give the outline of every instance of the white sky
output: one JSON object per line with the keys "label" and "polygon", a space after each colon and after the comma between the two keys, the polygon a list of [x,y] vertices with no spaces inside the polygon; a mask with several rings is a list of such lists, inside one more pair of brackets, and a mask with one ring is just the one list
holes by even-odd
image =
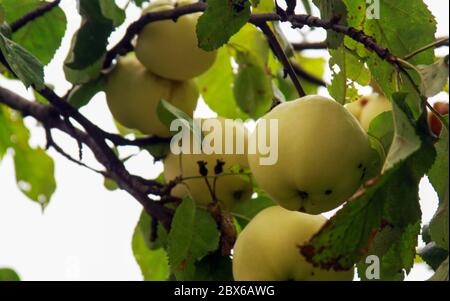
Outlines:
{"label": "white sky", "polygon": [[[38,205],[28,200],[16,187],[12,158],[7,155],[0,164],[0,267],[10,267],[16,270],[24,280],[142,280],[142,276],[133,256],[131,248],[131,238],[141,210],[140,205],[124,191],[109,192],[104,189],[102,177],[69,162],[51,150],[50,154],[55,160],[58,188],[44,214]],[[46,81],[54,85],[59,94],[64,93],[71,85],[64,80],[61,64],[67,54],[71,34],[79,27],[80,17],[76,12],[75,1],[63,0],[61,4],[68,18],[68,26],[65,39],[54,60],[46,69]],[[87,107],[82,109],[82,113],[108,131],[114,131],[115,127],[106,105],[104,94],[98,94]],[[128,161],[127,166],[132,172],[149,178],[157,176],[162,170],[162,165],[158,163],[154,165],[151,157],[145,154],[141,154]],[[425,178],[420,185],[421,204],[424,222],[430,221],[437,205],[436,194]],[[448,19],[449,1],[425,0],[438,20],[438,36],[448,36],[449,23]],[[432,274],[425,265],[420,264],[415,266],[407,280],[425,280]],[[32,144],[44,146],[44,135],[33,120],[27,119],[27,124],[32,132]],[[26,97],[30,97],[30,92],[25,90],[22,84],[0,78],[0,84]],[[76,155],[75,143],[63,135],[55,135],[58,142]],[[127,12],[127,24],[139,17],[140,11],[131,6]],[[315,30],[307,39],[311,41],[320,41],[326,36],[323,30]],[[200,104],[196,116],[209,116],[213,114],[204,104]],[[126,23],[111,36],[112,43],[122,36],[126,28]],[[301,37],[286,26],[286,31],[290,39],[297,40]],[[319,51],[306,51],[309,56],[324,56],[327,52]],[[86,162],[95,166],[95,162],[90,154],[85,151]],[[448,101],[448,95],[442,93],[433,99]],[[440,54],[448,53],[448,48],[439,50]],[[122,6],[127,0],[116,1]],[[326,90],[321,88],[320,93],[326,95]],[[136,149],[130,148],[128,153],[134,153]]]}

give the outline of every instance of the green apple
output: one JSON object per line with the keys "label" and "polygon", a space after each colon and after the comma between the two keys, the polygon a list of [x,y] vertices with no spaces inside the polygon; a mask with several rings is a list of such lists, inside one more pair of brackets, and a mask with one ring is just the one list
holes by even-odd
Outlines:
{"label": "green apple", "polygon": [[[213,201],[212,195],[205,180],[200,174],[198,161],[203,161],[207,163],[208,175],[207,180],[211,188],[224,209],[231,210],[235,204],[249,200],[253,191],[253,186],[250,176],[238,171],[248,169],[247,153],[248,135],[247,129],[242,123],[235,121],[232,124],[227,122],[222,118],[217,118],[218,124],[220,128],[208,130],[203,130],[203,136],[214,135],[220,135],[221,145],[218,151],[209,153],[203,145],[202,152],[197,154],[191,153],[187,153],[175,154],[171,152],[164,160],[164,174],[166,183],[180,176],[185,179],[172,190],[172,195],[181,198],[189,195],[199,205],[206,206]],[[223,172],[214,180],[214,168],[217,164],[217,160],[224,161]],[[225,132],[233,134],[227,134],[229,139],[233,139],[233,152],[225,153],[226,141]],[[243,148],[242,152],[237,152],[236,141],[243,141]],[[216,141],[210,144],[215,145]]]}
{"label": "green apple", "polygon": [[310,215],[294,211],[290,211],[278,206],[273,206],[265,209],[258,213],[247,225],[239,235],[234,246],[233,255],[233,276],[236,281],[286,281],[290,280],[299,281],[351,281],[353,277],[353,269],[346,271],[327,270],[316,268],[306,260],[300,252],[299,247],[307,242],[321,227],[327,221],[322,215]]}
{"label": "green apple", "polygon": [[392,106],[389,100],[382,96],[377,94],[373,94],[366,97],[368,101],[361,113],[360,120],[361,126],[367,131],[369,128],[371,121],[380,114],[384,112],[392,110]]}
{"label": "green apple", "polygon": [[196,84],[192,81],[180,82],[167,80],[155,75],[149,71],[132,55],[128,55],[120,60],[112,71],[107,77],[105,90],[108,105],[111,112],[115,119],[126,128],[138,130],[144,134],[165,137],[171,136],[169,131],[164,124],[160,122],[157,113],[157,107],[161,99],[164,99],[191,116],[196,106],[199,94]]}
{"label": "green apple", "polygon": [[[198,76],[208,70],[214,63],[216,56],[216,51],[207,52],[199,48],[196,32],[196,26],[198,19],[202,13],[194,13],[179,17],[176,21],[170,20],[158,21],[148,24],[139,34],[135,49],[137,57],[147,69],[158,75],[169,79],[178,80],[184,80],[191,79]],[[188,0],[182,1],[167,0],[152,2],[144,11],[144,13],[172,9],[176,6],[190,4],[198,2],[197,0]]]}
{"label": "green apple", "polygon": [[[267,193],[281,206],[290,210],[296,210],[312,214],[317,214],[334,209],[351,197],[361,185],[364,178],[373,159],[368,137],[354,117],[340,104],[330,99],[316,95],[312,95],[280,104],[258,121],[257,126],[250,138],[250,149],[257,152],[249,152],[249,164],[254,177],[262,189]],[[270,165],[262,165],[264,154],[256,145],[258,136],[270,137],[271,126],[260,127],[269,120],[278,121],[278,131],[277,140],[270,143],[278,142],[278,154],[276,162]]]}

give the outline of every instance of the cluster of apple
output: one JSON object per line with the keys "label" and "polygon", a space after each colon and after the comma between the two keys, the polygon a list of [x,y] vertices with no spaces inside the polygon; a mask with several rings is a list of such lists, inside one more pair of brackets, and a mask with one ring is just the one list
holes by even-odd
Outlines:
{"label": "cluster of apple", "polygon": [[[170,137],[170,132],[160,121],[157,115],[157,106],[162,98],[192,117],[200,93],[193,79],[208,70],[214,62],[216,55],[215,51],[207,52],[197,47],[196,26],[200,13],[195,13],[182,16],[175,21],[167,20],[150,23],[142,30],[137,39],[134,52],[118,60],[113,70],[108,74],[105,91],[109,108],[116,120],[124,127],[139,130],[142,134]],[[177,6],[195,3],[195,0],[157,0],[152,2],[142,13],[146,13],[172,9]]]}
{"label": "cluster of apple", "polygon": [[[180,183],[173,188],[172,195],[181,198],[190,196],[198,206],[204,207],[215,201],[219,202],[223,209],[232,212],[235,205],[249,200],[253,195],[254,180],[278,205],[262,211],[253,218],[240,234],[234,247],[233,260],[233,272],[235,280],[352,280],[354,271],[329,271],[316,268],[306,261],[297,246],[304,244],[326,221],[321,213],[337,208],[357,191],[365,180],[373,155],[365,129],[376,112],[369,109],[373,101],[359,101],[362,110],[354,104],[347,109],[335,101],[319,96],[308,96],[299,99],[282,103],[260,119],[253,133],[249,134],[244,124],[236,121],[230,125],[222,118],[217,118],[221,125],[221,132],[214,136],[222,137],[221,152],[168,154],[163,160],[165,181],[181,179]],[[162,98],[192,117],[199,94],[193,79],[203,73],[213,64],[216,54],[198,49],[195,27],[200,13],[184,15],[175,21],[168,20],[149,23],[138,36],[134,53],[120,59],[107,77],[106,92],[108,105],[115,119],[123,126],[150,135],[170,137],[171,133],[160,121],[157,114],[158,103]],[[260,126],[264,120],[278,120],[278,153],[276,163],[269,165],[260,165],[260,159],[265,155],[254,145],[261,136],[269,137],[269,128]],[[229,153],[225,151],[225,138],[231,127],[235,140],[243,139],[245,147],[244,153]],[[153,2],[143,13],[167,9],[197,1],[162,0]],[[256,149],[256,153],[249,153],[249,148]],[[192,140],[191,146],[198,142]]]}
{"label": "cluster of apple", "polygon": [[368,131],[371,121],[380,114],[392,110],[392,106],[389,100],[385,98],[382,94],[375,93],[368,96],[364,96],[360,98],[356,101],[346,104],[345,106],[354,116],[360,123],[364,130]]}
{"label": "cluster of apple", "polygon": [[[364,181],[373,156],[368,137],[356,119],[346,108],[335,101],[324,97],[314,95],[283,103],[279,105],[261,119],[278,119],[278,161],[272,165],[262,165],[258,163],[262,153],[248,154],[249,164],[253,175],[260,186],[279,206],[267,208],[255,216],[240,234],[234,247],[233,262],[233,275],[236,280],[353,280],[353,270],[345,271],[326,270],[315,267],[306,261],[298,247],[304,244],[322,227],[327,220],[320,214],[338,207],[355,193]],[[256,130],[251,134],[258,136],[268,129],[257,125]]]}

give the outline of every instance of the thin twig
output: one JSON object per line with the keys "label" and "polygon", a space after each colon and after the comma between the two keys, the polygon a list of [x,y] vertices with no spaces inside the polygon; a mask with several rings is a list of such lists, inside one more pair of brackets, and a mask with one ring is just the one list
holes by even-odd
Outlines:
{"label": "thin twig", "polygon": [[103,176],[107,174],[103,171],[101,171],[91,167],[81,161],[74,158],[62,149],[54,140],[50,128],[45,126],[45,123],[44,125],[46,136],[47,143],[46,145],[46,149],[52,148],[68,160],[74,163],[90,170]]}
{"label": "thin twig", "polygon": [[266,36],[272,48],[275,55],[282,63],[287,73],[290,77],[300,97],[307,96],[301,84],[291,63],[277,39],[275,35],[266,22],[256,23],[254,24],[259,27]]}
{"label": "thin twig", "polygon": [[446,43],[448,46],[449,40],[449,38],[448,37],[445,37],[438,39],[435,41],[418,49],[403,57],[403,60],[407,60],[413,57],[422,52],[434,47],[437,47],[437,45],[442,45]]}

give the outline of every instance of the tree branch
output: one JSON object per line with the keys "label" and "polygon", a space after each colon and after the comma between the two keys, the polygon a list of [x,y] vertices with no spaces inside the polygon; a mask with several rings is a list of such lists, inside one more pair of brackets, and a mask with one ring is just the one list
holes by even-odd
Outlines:
{"label": "tree branch", "polygon": [[[115,155],[105,142],[105,138],[101,136],[101,130],[82,121],[86,118],[77,118],[77,113],[74,119],[85,124],[86,132],[72,127],[62,118],[73,110],[69,109],[65,111],[66,107],[60,103],[60,100],[54,92],[50,93],[45,89],[41,92],[50,98],[51,102],[55,103],[56,108],[46,106],[36,102],[32,102],[27,100],[5,88],[0,87],[0,102],[17,111],[27,116],[31,116],[40,122],[48,129],[57,129],[80,141],[90,149],[99,163],[105,167],[105,175],[116,181],[120,187],[133,196],[136,200],[140,202],[148,214],[161,221],[165,228],[169,230],[173,211],[154,201],[149,198],[147,194],[162,195],[163,185],[155,181],[148,180],[129,174],[120,160]],[[64,115],[60,112],[64,111]]]}
{"label": "tree branch", "polygon": [[297,51],[300,51],[310,49],[328,49],[327,43],[325,41],[323,42],[313,42],[307,43],[309,42],[299,43],[292,43],[293,49]]}
{"label": "tree branch", "polygon": [[11,31],[14,32],[18,31],[20,29],[29,23],[37,18],[42,16],[49,12],[54,8],[60,4],[61,0],[55,0],[55,1],[41,5],[36,9],[30,12],[14,22],[10,24]]}
{"label": "tree branch", "polygon": [[315,84],[319,86],[326,86],[326,82],[324,80],[309,73],[305,70],[299,65],[294,63],[291,63],[292,66],[295,72],[298,76],[311,83]]}
{"label": "tree branch", "polygon": [[300,97],[306,96],[306,94],[298,79],[297,75],[290,61],[286,55],[283,49],[279,43],[275,35],[266,22],[256,22],[255,25],[259,27],[266,36],[277,59],[281,61],[285,69],[285,71],[290,77]]}

